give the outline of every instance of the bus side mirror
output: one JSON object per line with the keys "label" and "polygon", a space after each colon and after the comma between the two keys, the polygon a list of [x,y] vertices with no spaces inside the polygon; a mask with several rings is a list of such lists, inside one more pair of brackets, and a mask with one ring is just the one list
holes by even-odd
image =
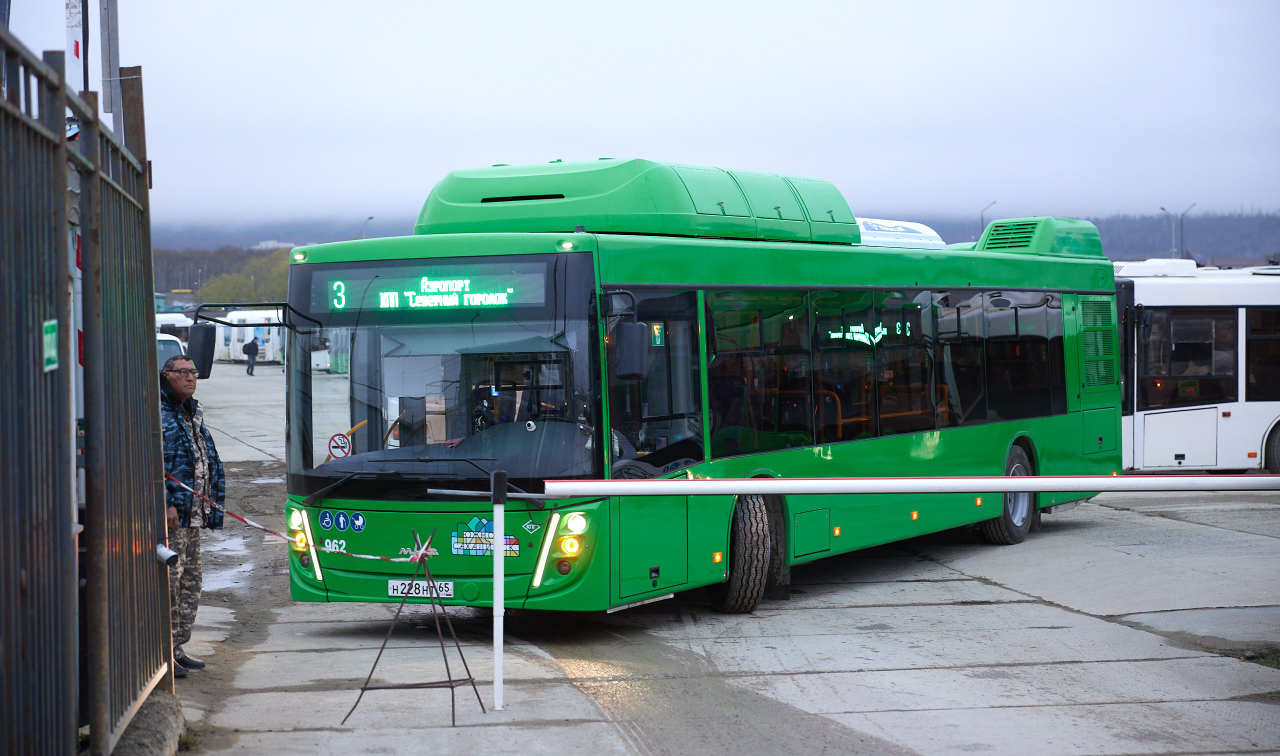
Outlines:
{"label": "bus side mirror", "polygon": [[621,380],[636,380],[645,378],[647,374],[649,328],[646,323],[633,321],[624,321],[617,324],[614,331],[615,344],[613,373],[615,377]]}
{"label": "bus side mirror", "polygon": [[216,328],[213,324],[205,323],[197,323],[192,325],[189,332],[188,347],[188,355],[195,365],[200,379],[208,379],[212,369],[215,344]]}

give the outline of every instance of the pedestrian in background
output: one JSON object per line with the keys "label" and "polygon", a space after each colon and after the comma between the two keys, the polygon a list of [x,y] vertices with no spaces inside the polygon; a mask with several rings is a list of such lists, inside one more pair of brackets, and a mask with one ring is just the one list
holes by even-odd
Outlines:
{"label": "pedestrian in background", "polygon": [[246,371],[248,375],[253,376],[257,357],[259,351],[258,340],[255,335],[242,349],[243,353],[247,356],[247,367]]}
{"label": "pedestrian in background", "polygon": [[200,551],[200,528],[221,529],[225,494],[224,470],[199,404],[195,398],[197,372],[191,358],[175,355],[165,362],[160,375],[162,431],[165,472],[200,494],[196,495],[166,477],[165,484],[166,518],[168,525],[169,547],[179,555],[170,573],[170,591],[174,670],[175,677],[185,677],[187,670],[205,668],[204,662],[186,654],[182,647],[189,639],[198,607],[202,584],[202,563]]}

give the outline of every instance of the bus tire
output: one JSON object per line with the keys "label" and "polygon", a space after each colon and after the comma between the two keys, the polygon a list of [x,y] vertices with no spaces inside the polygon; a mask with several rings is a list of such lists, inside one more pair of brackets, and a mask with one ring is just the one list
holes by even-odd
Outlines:
{"label": "bus tire", "polygon": [[762,599],[767,582],[771,551],[771,541],[768,512],[764,498],[757,494],[737,497],[731,527],[729,557],[729,579],[722,587],[715,604],[717,610],[729,613],[749,613],[755,610]]}
{"label": "bus tire", "polygon": [[[1003,504],[1000,516],[980,523],[979,532],[988,543],[1003,545],[1010,545],[1020,543],[1026,538],[1036,514],[1035,493],[1005,493],[1002,498]],[[1033,475],[1034,471],[1027,453],[1021,446],[1016,445],[1011,448],[1006,461],[1005,476],[1018,476]]]}
{"label": "bus tire", "polygon": [[1265,449],[1265,467],[1268,472],[1275,474],[1280,474],[1280,426],[1276,426],[1270,433]]}

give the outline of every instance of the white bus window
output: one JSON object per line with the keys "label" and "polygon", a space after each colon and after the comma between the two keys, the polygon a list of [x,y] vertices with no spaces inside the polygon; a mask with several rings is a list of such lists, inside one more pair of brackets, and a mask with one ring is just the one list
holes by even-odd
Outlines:
{"label": "white bus window", "polygon": [[1246,401],[1280,401],[1280,309],[1250,308],[1247,312],[1246,371]]}
{"label": "white bus window", "polygon": [[1139,392],[1140,410],[1236,401],[1237,314],[1235,308],[1178,308],[1148,308],[1144,316],[1145,338],[1141,339]]}

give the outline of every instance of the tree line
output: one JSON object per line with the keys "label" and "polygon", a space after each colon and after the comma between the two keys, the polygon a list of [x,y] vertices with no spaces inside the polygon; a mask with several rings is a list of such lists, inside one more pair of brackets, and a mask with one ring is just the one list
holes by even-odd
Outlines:
{"label": "tree line", "polygon": [[[1164,216],[1115,215],[1088,219],[1098,226],[1105,254],[1116,261],[1170,256],[1173,249],[1184,250],[1202,264],[1237,265],[1273,262],[1280,264],[1280,213],[1206,213],[1187,216],[1181,226]],[[287,295],[289,250],[284,248],[269,251],[223,246],[210,250],[156,249],[154,253],[155,291],[167,292],[176,289],[193,289],[199,302],[253,302],[284,301]],[[917,219],[933,227],[948,242],[967,242],[979,238],[978,218],[925,217]]]}

